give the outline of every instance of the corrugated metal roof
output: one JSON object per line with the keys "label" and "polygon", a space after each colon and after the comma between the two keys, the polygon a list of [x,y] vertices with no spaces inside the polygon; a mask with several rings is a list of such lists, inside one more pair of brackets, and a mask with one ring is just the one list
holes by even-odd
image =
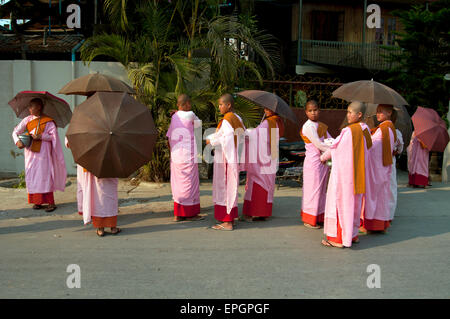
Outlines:
{"label": "corrugated metal roof", "polygon": [[[85,38],[81,35],[68,34],[58,35],[53,34],[46,37],[44,45],[44,36],[40,34],[38,35],[24,35],[25,41],[25,47],[26,51],[31,53],[46,52],[69,52],[80,42]],[[21,52],[21,44],[19,38],[15,35],[0,35],[0,52]]]}

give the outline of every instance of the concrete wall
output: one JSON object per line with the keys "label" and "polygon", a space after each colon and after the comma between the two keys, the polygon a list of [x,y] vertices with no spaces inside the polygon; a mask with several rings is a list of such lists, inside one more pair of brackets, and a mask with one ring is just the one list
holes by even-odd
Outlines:
{"label": "concrete wall", "polygon": [[[82,62],[56,61],[0,60],[0,172],[0,176],[6,176],[15,175],[21,172],[24,168],[24,164],[23,151],[18,149],[14,144],[11,135],[14,128],[20,121],[10,107],[8,103],[17,93],[24,90],[43,91],[47,91],[63,99],[69,103],[72,109],[85,100],[85,96],[66,95],[56,94],[65,84],[74,79],[88,74],[97,72],[113,76],[129,83],[125,70],[121,64],[113,62],[92,62],[89,67]],[[68,174],[76,174],[76,168],[70,151],[63,146]],[[64,143],[64,137],[68,126],[63,129],[57,129],[62,143]]]}

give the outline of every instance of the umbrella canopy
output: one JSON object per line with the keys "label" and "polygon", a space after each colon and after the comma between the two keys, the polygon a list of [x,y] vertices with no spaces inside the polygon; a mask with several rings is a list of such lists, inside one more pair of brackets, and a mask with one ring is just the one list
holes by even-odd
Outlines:
{"label": "umbrella canopy", "polygon": [[76,107],[66,134],[75,162],[83,167],[99,178],[127,177],[150,160],[157,137],[157,133],[150,110],[145,106],[124,92],[98,92]]}
{"label": "umbrella canopy", "polygon": [[441,119],[435,110],[428,108],[418,107],[416,111],[412,117],[412,121],[414,126],[415,134],[427,147],[431,151],[443,152],[445,149],[449,141],[449,137],[447,129],[445,122]]}
{"label": "umbrella canopy", "polygon": [[361,80],[363,81],[358,81],[347,83],[335,90],[332,94],[333,97],[340,98],[350,102],[357,101],[375,104],[405,105],[408,105],[407,101],[398,93],[390,87],[372,80]]}
{"label": "umbrella canopy", "polygon": [[67,95],[71,94],[80,95],[90,96],[96,92],[125,92],[131,94],[135,94],[134,89],[122,81],[113,77],[106,75],[102,74],[98,73],[89,74],[73,80],[67,83],[58,93]]}
{"label": "umbrella canopy", "polygon": [[275,94],[269,92],[258,90],[248,90],[237,93],[237,96],[241,97],[263,108],[269,109],[275,112],[280,116],[285,118],[289,120],[295,124],[299,125],[297,117],[289,106],[285,101]]}
{"label": "umbrella canopy", "polygon": [[14,111],[17,117],[24,118],[30,115],[28,108],[31,100],[35,98],[39,98],[43,101],[44,105],[42,113],[52,118],[55,122],[56,126],[62,128],[66,126],[70,121],[72,114],[70,107],[68,103],[62,99],[57,97],[46,91],[21,91],[10,101],[8,103]]}

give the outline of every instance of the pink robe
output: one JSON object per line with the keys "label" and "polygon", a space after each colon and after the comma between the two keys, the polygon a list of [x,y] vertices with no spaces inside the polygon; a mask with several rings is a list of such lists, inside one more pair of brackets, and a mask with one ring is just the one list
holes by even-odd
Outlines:
{"label": "pink robe", "polygon": [[[246,192],[244,198],[243,214],[248,216],[269,217],[272,215],[272,206],[275,187],[275,179],[278,168],[278,154],[274,154],[274,159],[271,154],[271,147],[268,133],[269,125],[268,121],[264,120],[256,129],[249,129],[246,131],[248,138],[246,141],[246,158],[245,169],[247,172]],[[272,137],[276,143],[276,148],[278,151],[279,132],[279,128],[277,128]]]}
{"label": "pink robe", "polygon": [[[240,164],[239,161],[239,150],[244,142],[244,138],[243,134],[237,134],[237,145],[234,141],[235,131],[230,123],[224,119],[220,128],[217,132],[209,136],[210,143],[215,152],[214,156],[213,177],[213,200],[215,204],[215,217],[224,216],[223,221],[231,221],[238,216],[238,207],[237,209]],[[245,129],[241,118],[235,114],[238,118]]]}
{"label": "pink robe", "polygon": [[198,164],[196,160],[197,150],[194,132],[194,127],[201,126],[201,121],[197,118],[193,112],[177,111],[173,116],[168,131],[166,135],[169,139],[171,154],[171,160],[170,164],[171,174],[171,186],[174,203],[174,212],[175,216],[186,217],[192,217],[200,213],[200,202],[199,181]]}
{"label": "pink robe", "polygon": [[[379,127],[372,136],[372,147],[369,152],[369,165],[370,169],[366,187],[365,208],[362,216],[363,222],[363,227],[367,230],[377,231],[384,230],[389,227],[390,215],[391,182],[392,164],[385,166],[383,164],[382,130]],[[388,128],[389,131],[391,156],[393,156],[393,152],[395,143],[394,134],[390,128]]]}
{"label": "pink robe", "polygon": [[[391,177],[390,188],[390,200],[389,204],[390,210],[390,221],[392,221],[393,220],[397,204],[397,177],[396,160],[396,156],[393,156],[393,160]],[[400,155],[403,151],[404,144],[401,132],[400,130],[396,129],[397,140],[394,146],[394,150]]]}
{"label": "pink robe", "polygon": [[[82,181],[83,169],[79,164],[75,164],[77,165],[77,206],[78,212],[81,216],[82,214],[83,196]],[[65,145],[68,149],[69,147],[68,140],[66,136],[65,138]]]}
{"label": "pink robe", "polygon": [[[326,198],[326,192],[329,170],[329,166],[323,164],[320,160],[321,153],[326,151],[329,147],[323,143],[324,141],[324,137],[319,138],[317,131],[319,124],[308,119],[302,127],[302,135],[306,137],[311,143],[305,143],[306,154],[303,166],[303,182],[302,205],[302,212],[301,210],[302,221],[314,226],[324,221],[324,217]],[[327,137],[331,139],[331,136],[327,131]]]}
{"label": "pink robe", "polygon": [[82,211],[84,224],[87,224],[91,222],[93,216],[103,218],[117,216],[118,214],[118,178],[98,178],[90,172],[85,172],[82,170],[81,184],[83,191]]}
{"label": "pink robe", "polygon": [[423,148],[419,140],[415,135],[415,132],[413,132],[410,143],[407,149],[408,160],[409,182],[410,185],[426,186],[428,185],[429,165],[429,151],[427,148]]}
{"label": "pink robe", "polygon": [[[355,183],[354,179],[353,152],[353,137],[350,127],[345,127],[334,141],[329,150],[321,156],[321,160],[325,160],[332,159],[332,166],[327,191],[324,221],[324,233],[329,238],[341,238],[342,244],[346,247],[351,247],[353,241],[358,235],[363,198],[364,194],[355,194],[354,187]],[[364,142],[365,175],[367,180],[369,168],[367,164],[369,155],[365,138],[363,138]],[[360,123],[362,130],[366,129],[370,132],[368,126],[364,123]]]}
{"label": "pink robe", "polygon": [[[42,142],[40,152],[33,152],[28,148],[24,148],[25,168],[25,180],[28,194],[40,194],[53,192],[57,190],[64,192],[67,174],[63,152],[56,125],[52,122],[47,122],[43,132],[39,132],[42,136]],[[13,130],[12,136],[15,144],[19,141],[18,134],[25,133],[27,123],[36,118],[36,116],[29,115],[22,120]]]}

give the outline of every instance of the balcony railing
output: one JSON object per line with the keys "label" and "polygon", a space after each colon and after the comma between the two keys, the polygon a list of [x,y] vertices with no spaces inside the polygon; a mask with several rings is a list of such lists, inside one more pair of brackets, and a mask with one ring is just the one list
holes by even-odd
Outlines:
{"label": "balcony railing", "polygon": [[[392,63],[387,61],[384,56],[401,52],[401,48],[394,46],[384,46],[376,44],[370,44],[330,41],[308,40],[301,40],[301,57],[302,61],[327,65],[341,66],[345,67],[362,68],[372,70],[386,70],[393,67]],[[383,49],[387,47],[392,48],[392,51]]]}

